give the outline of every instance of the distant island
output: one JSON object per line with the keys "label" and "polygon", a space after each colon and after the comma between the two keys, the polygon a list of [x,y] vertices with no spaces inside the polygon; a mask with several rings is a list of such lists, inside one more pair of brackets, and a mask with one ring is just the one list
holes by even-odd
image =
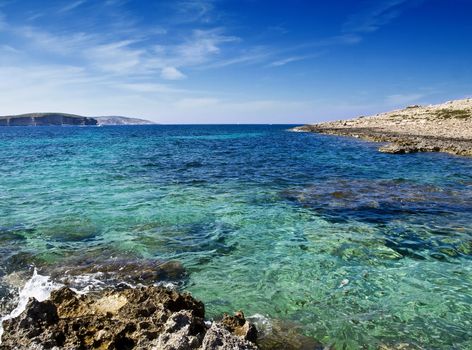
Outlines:
{"label": "distant island", "polygon": [[367,117],[363,116],[353,119],[321,123],[293,128],[292,131],[309,132],[345,136],[349,136],[371,141],[389,143],[379,148],[380,152],[400,154],[419,152],[445,152],[459,155],[472,156],[472,99],[464,99],[446,102],[442,104],[425,106],[413,105],[402,109]]}
{"label": "distant island", "polygon": [[0,126],[60,126],[64,125],[81,126],[119,125],[149,125],[154,123],[150,121],[141,119],[118,116],[110,116],[88,117],[78,115],[62,113],[29,113],[27,114],[4,116],[0,116]]}
{"label": "distant island", "polygon": [[156,124],[156,123],[146,120],[142,119],[134,118],[119,116],[102,116],[98,117],[92,117],[97,120],[99,125],[149,125]]}

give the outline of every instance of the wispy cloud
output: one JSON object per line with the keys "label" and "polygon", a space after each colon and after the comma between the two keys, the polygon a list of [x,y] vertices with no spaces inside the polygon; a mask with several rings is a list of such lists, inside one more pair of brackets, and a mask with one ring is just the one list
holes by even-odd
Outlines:
{"label": "wispy cloud", "polygon": [[177,68],[173,67],[164,67],[161,71],[161,76],[163,79],[170,80],[180,80],[186,78],[186,76],[180,71]]}
{"label": "wispy cloud", "polygon": [[17,49],[9,45],[0,45],[0,51],[6,53],[12,53],[17,54],[15,53],[20,53],[20,50]]}
{"label": "wispy cloud", "polygon": [[214,11],[215,8],[213,0],[181,0],[179,1],[175,1],[173,5],[176,11],[175,12],[174,21],[183,22],[195,22],[210,23],[216,15]]}
{"label": "wispy cloud", "polygon": [[72,11],[87,2],[87,0],[77,0],[71,2],[65,6],[61,7],[57,12],[62,14],[65,13]]}
{"label": "wispy cloud", "polygon": [[372,3],[368,6],[363,10],[350,16],[350,17],[345,23],[342,30],[347,33],[368,33],[377,31],[381,27],[389,23],[402,14],[402,12],[409,8],[420,4],[423,0],[378,0],[370,2]]}
{"label": "wispy cloud", "polygon": [[222,68],[234,65],[249,65],[265,63],[272,58],[278,53],[278,50],[274,50],[273,48],[259,46],[248,49],[244,49],[240,51],[236,54],[229,57],[220,58],[210,63],[201,66],[200,69]]}
{"label": "wispy cloud", "polygon": [[268,66],[271,67],[278,67],[286,65],[290,63],[316,58],[322,55],[328,51],[323,51],[318,53],[309,55],[299,56],[293,56],[271,62]]}
{"label": "wispy cloud", "polygon": [[425,93],[410,93],[408,94],[394,94],[387,96],[385,102],[386,100],[387,105],[404,105],[418,101],[423,98],[429,95]]}
{"label": "wispy cloud", "polygon": [[189,65],[204,63],[208,62],[208,57],[218,55],[221,51],[221,45],[228,43],[239,41],[238,37],[225,35],[222,28],[216,28],[209,30],[194,30],[191,37],[189,38],[183,43],[171,48],[171,60],[181,61],[174,64],[177,66],[181,66],[180,62]]}
{"label": "wispy cloud", "polygon": [[119,74],[129,74],[130,72],[134,72],[139,69],[143,59],[142,58],[145,53],[145,50],[130,47],[136,42],[130,40],[126,40],[115,42],[93,46],[88,48],[85,59],[89,60],[90,64],[94,67],[106,72],[109,72]]}

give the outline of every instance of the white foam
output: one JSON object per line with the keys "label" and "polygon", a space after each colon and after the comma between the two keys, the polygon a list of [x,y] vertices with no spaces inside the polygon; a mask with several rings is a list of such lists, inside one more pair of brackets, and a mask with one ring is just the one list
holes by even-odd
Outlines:
{"label": "white foam", "polygon": [[153,285],[159,287],[163,287],[172,290],[177,290],[178,286],[177,284],[170,282],[161,281],[159,282],[153,284]]}
{"label": "white foam", "polygon": [[3,321],[11,319],[19,316],[26,308],[26,306],[30,298],[34,298],[39,301],[43,301],[49,298],[52,291],[57,289],[61,287],[61,285],[51,281],[49,277],[45,276],[39,275],[35,269],[32,276],[26,283],[19,293],[18,299],[18,303],[17,307],[8,314],[0,318],[0,345],[3,332]]}
{"label": "white foam", "polygon": [[262,337],[266,336],[272,333],[272,324],[269,318],[266,316],[259,314],[256,314],[246,317],[247,320],[255,325],[258,331]]}
{"label": "white foam", "polygon": [[59,280],[66,285],[72,290],[76,293],[80,295],[85,294],[92,291],[102,289],[106,286],[105,282],[104,282],[99,279],[103,274],[100,272],[93,274],[87,274],[75,276],[67,276],[67,275]]}

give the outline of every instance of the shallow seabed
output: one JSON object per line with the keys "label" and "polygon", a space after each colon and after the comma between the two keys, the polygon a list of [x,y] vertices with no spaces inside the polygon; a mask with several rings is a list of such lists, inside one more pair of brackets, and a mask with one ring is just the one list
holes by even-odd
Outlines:
{"label": "shallow seabed", "polygon": [[[83,256],[181,260],[189,274],[181,286],[206,303],[208,317],[242,308],[247,315],[258,313],[271,319],[301,326],[305,334],[338,349],[377,348],[380,344],[395,345],[406,343],[425,349],[472,349],[472,159],[439,154],[388,155],[376,152],[378,145],[352,139],[285,131],[289,126],[125,126],[99,128],[83,127],[0,128],[0,275],[5,277],[35,265],[60,265]],[[11,298],[11,288],[4,282],[0,287],[4,304]]]}

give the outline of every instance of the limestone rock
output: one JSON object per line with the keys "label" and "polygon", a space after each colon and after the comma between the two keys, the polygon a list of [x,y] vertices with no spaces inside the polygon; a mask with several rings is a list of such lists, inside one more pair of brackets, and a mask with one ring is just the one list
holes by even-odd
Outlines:
{"label": "limestone rock", "polygon": [[213,323],[209,330],[207,331],[202,343],[201,350],[215,350],[232,349],[253,350],[257,350],[258,348],[256,345],[246,340],[242,337],[232,335],[226,328],[220,326],[216,323]]}
{"label": "limestone rock", "polygon": [[0,349],[63,349],[67,350],[78,349],[135,349],[139,350],[150,349],[175,350],[206,349],[257,349],[256,345],[244,338],[256,340],[253,326],[246,321],[243,316],[226,321],[231,326],[235,334],[226,329],[224,325],[215,323],[207,330],[204,321],[204,305],[187,294],[183,294],[161,287],[150,286],[146,287],[104,291],[80,296],[66,286],[53,292],[48,300],[41,302],[31,298],[25,310],[19,317],[4,321],[4,332]]}
{"label": "limestone rock", "polygon": [[234,334],[252,342],[255,342],[257,339],[257,331],[256,327],[244,318],[244,314],[240,311],[236,312],[234,316],[230,316],[225,314],[221,322],[222,325],[229,331]]}
{"label": "limestone rock", "polygon": [[387,153],[400,154],[418,152],[445,152],[459,155],[472,156],[472,99],[462,99],[431,106],[409,106],[401,110],[397,110],[366,117],[362,116],[355,119],[334,121],[297,127],[291,130],[301,132],[313,132],[325,134],[355,137],[374,142],[388,142],[393,144],[380,148],[380,151]]}

